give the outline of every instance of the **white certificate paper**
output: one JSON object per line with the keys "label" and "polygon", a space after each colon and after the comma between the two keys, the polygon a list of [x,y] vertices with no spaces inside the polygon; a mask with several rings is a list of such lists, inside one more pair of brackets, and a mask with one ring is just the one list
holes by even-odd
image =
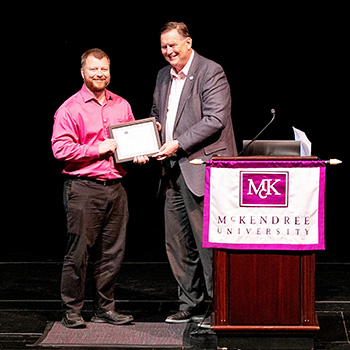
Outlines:
{"label": "white certificate paper", "polygon": [[296,142],[297,141],[301,141],[300,148],[300,155],[303,156],[311,156],[311,143],[304,132],[294,127],[292,127],[294,132]]}
{"label": "white certificate paper", "polygon": [[155,118],[147,118],[131,122],[113,125],[109,127],[110,136],[115,139],[117,146],[115,153],[115,159],[117,163],[125,162],[131,160],[136,156],[140,156],[144,155],[148,156],[158,153],[160,146],[160,141],[157,127],[155,122]]}

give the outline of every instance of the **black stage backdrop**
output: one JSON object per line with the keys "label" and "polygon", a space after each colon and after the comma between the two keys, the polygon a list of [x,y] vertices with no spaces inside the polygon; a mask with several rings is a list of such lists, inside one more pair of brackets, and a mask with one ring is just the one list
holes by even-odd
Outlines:
{"label": "black stage backdrop", "polygon": [[[1,165],[2,202],[1,211],[1,260],[62,260],[65,246],[65,225],[62,204],[62,165],[52,157],[50,142],[54,113],[65,100],[81,88],[80,55],[89,48],[98,47],[106,51],[111,58],[112,79],[109,89],[127,99],[131,105],[136,119],[148,117],[152,102],[152,95],[157,73],[166,63],[160,52],[159,31],[164,23],[171,20],[186,21],[192,36],[194,49],[200,54],[221,64],[226,72],[232,91],[232,117],[239,151],[242,147],[242,140],[251,138],[269,121],[271,108],[276,109],[276,120],[260,138],[267,139],[293,139],[292,125],[306,132],[313,145],[313,153],[322,159],[337,158],[344,160],[341,166],[327,168],[326,201],[326,251],[318,253],[318,259],[335,260],[349,260],[346,245],[349,232],[347,218],[349,192],[345,175],[348,168],[348,106],[344,104],[348,97],[348,61],[346,54],[348,46],[348,23],[345,19],[345,9],[334,5],[310,7],[291,5],[278,8],[272,6],[248,4],[244,9],[237,7],[234,2],[201,4],[197,9],[192,3],[169,6],[151,4],[83,3],[73,9],[74,3],[53,2],[47,5],[11,6],[3,11],[1,64],[2,68]],[[130,212],[126,260],[166,260],[164,249],[162,201],[156,198],[159,170],[158,164],[152,162],[145,166],[128,165],[126,184],[129,196]]]}

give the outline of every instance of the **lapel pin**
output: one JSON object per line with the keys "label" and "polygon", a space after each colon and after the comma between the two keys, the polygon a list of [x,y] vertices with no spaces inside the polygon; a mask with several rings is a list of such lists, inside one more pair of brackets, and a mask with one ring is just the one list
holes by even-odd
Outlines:
{"label": "lapel pin", "polygon": [[195,78],[192,76],[190,76],[189,79],[192,80]]}

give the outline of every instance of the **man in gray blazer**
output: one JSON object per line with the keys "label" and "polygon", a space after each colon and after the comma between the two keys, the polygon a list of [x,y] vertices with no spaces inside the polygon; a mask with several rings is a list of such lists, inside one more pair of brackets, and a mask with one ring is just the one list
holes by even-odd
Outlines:
{"label": "man in gray blazer", "polygon": [[212,249],[202,248],[202,233],[204,197],[205,165],[194,165],[189,162],[198,157],[205,161],[214,156],[233,156],[237,154],[231,118],[231,103],[230,88],[222,67],[196,53],[192,48],[192,41],[186,25],[180,22],[169,22],[161,29],[161,50],[164,57],[170,64],[159,71],[157,78],[151,115],[157,119],[163,144],[158,154],[152,156],[164,163],[164,181],[166,181],[165,220],[166,248],[169,261],[175,278],[178,284],[178,293],[180,301],[179,311],[165,319],[170,323],[180,323],[198,319],[205,296],[205,290],[209,298],[213,297],[212,274]]}

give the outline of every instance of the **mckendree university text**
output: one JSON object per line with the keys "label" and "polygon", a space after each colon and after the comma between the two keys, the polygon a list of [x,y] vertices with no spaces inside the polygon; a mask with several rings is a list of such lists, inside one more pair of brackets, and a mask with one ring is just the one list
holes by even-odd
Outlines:
{"label": "mckendree university text", "polygon": [[217,233],[230,235],[234,234],[241,235],[248,235],[252,234],[261,235],[308,235],[311,228],[309,216],[291,216],[265,215],[261,216],[257,215],[248,216],[244,215],[241,216],[217,215]]}

